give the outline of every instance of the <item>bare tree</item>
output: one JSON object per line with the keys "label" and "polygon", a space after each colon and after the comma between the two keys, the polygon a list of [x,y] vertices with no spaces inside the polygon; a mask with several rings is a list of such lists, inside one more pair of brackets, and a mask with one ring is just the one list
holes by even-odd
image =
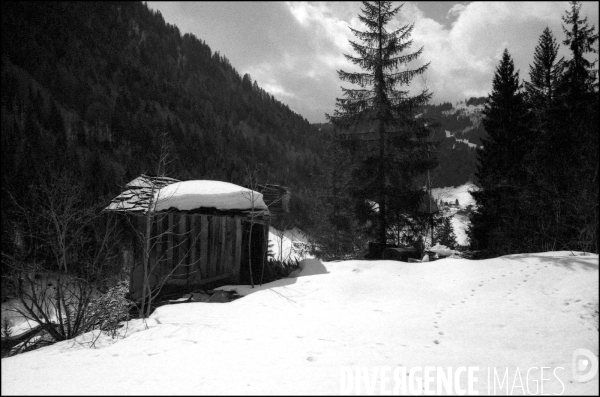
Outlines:
{"label": "bare tree", "polygon": [[[158,297],[166,284],[175,272],[186,266],[186,260],[193,245],[190,243],[184,254],[166,274],[161,274],[162,270],[161,265],[165,260],[166,252],[161,252],[160,256],[155,256],[157,246],[162,240],[176,235],[179,243],[171,249],[176,249],[186,242],[190,235],[190,231],[182,234],[177,232],[174,225],[158,233],[156,225],[162,222],[164,214],[157,212],[157,208],[163,203],[171,199],[173,195],[165,195],[163,189],[169,184],[164,182],[167,167],[169,163],[169,155],[170,147],[166,131],[162,136],[161,149],[157,159],[156,178],[148,177],[139,181],[143,184],[147,184],[146,191],[144,221],[142,230],[133,222],[131,217],[126,217],[134,233],[136,242],[141,248],[141,263],[143,271],[143,275],[141,299],[138,311],[140,318],[147,318],[151,314],[153,301]],[[198,240],[200,234],[196,233],[195,239]],[[193,272],[188,270],[187,278]]]}
{"label": "bare tree", "polygon": [[[245,169],[247,182],[246,184],[250,190],[243,190],[242,194],[251,204],[251,208],[248,216],[250,223],[248,242],[248,258],[250,278],[252,288],[254,288],[254,282],[252,268],[252,235],[253,227],[261,213],[256,211],[256,203],[260,197],[257,193],[256,190],[258,186],[256,175],[258,171],[257,167],[253,170],[246,164]],[[263,259],[263,274],[264,272],[264,257]]]}
{"label": "bare tree", "polygon": [[[51,174],[41,185],[32,187],[30,192],[31,202],[27,206],[7,192],[15,210],[10,230],[13,237],[11,247],[3,247],[2,253],[3,275],[3,286],[12,291],[12,299],[2,305],[4,309],[30,325],[30,337],[23,339],[20,335],[3,338],[3,344],[21,344],[21,350],[28,348],[22,344],[34,340],[33,349],[44,341],[37,336],[43,331],[48,343],[69,339],[94,329],[108,329],[109,319],[113,319],[111,326],[127,316],[127,308],[117,313],[114,308],[100,303],[102,297],[116,285],[121,275],[121,267],[116,243],[119,239],[113,219],[100,217],[100,201],[91,203],[86,200],[82,184],[73,175],[64,172]],[[120,302],[127,306],[126,299],[122,296]]]}

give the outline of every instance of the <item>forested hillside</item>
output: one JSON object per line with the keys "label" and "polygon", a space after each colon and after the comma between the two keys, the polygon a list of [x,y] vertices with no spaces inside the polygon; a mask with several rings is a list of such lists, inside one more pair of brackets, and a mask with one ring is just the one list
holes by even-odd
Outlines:
{"label": "forested hillside", "polygon": [[459,186],[469,181],[479,184],[475,177],[476,165],[476,148],[482,145],[481,140],[486,134],[481,121],[481,112],[485,98],[471,98],[454,106],[448,102],[438,105],[425,105],[423,114],[438,124],[432,130],[434,139],[440,142],[437,152],[439,163],[438,167],[431,173],[431,183],[433,187]]}
{"label": "forested hillside", "polygon": [[258,182],[283,184],[290,187],[298,200],[311,189],[312,175],[318,171],[322,149],[321,134],[302,117],[259,87],[248,75],[241,76],[223,55],[213,51],[206,43],[190,34],[181,35],[177,27],[166,23],[160,13],[139,2],[2,2],[2,148],[3,186],[17,197],[26,193],[28,187],[47,177],[52,170],[68,169],[84,182],[91,197],[116,195],[124,184],[141,173],[155,173],[163,134],[167,135],[170,161],[166,175],[182,179],[214,179],[244,184],[246,175],[245,166],[258,170]]}
{"label": "forested hillside", "polygon": [[[482,145],[481,138],[486,138],[486,133],[481,122],[483,105],[486,98],[482,97],[476,98],[472,97],[453,106],[449,101],[441,104],[429,104],[422,107],[420,113],[432,121],[431,138],[439,143],[435,152],[440,164],[430,173],[430,181],[433,187],[439,187],[458,186],[470,181],[479,184],[475,176],[476,168],[476,148]],[[323,131],[331,130],[333,126],[327,123],[313,125]],[[425,184],[425,176],[418,178],[420,184]]]}

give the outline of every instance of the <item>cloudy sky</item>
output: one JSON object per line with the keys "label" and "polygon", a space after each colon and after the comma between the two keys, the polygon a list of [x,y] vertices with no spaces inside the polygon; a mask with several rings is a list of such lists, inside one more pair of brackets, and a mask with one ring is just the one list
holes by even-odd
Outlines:
{"label": "cloudy sky", "polygon": [[[348,27],[365,30],[357,17],[362,3],[356,2],[147,2],[150,8],[160,11],[166,21],[177,26],[182,34],[192,33],[222,55],[226,56],[241,76],[247,73],[264,89],[311,122],[325,122],[325,113],[333,113],[336,98],[341,96],[341,87],[353,87],[338,79],[337,70],[356,71],[355,67],[342,54],[354,54],[347,40],[356,40]],[[423,53],[419,60],[408,65],[411,70],[427,62],[431,62],[426,75],[414,79],[409,89],[417,91],[427,86],[433,94],[433,103],[448,101],[454,103],[472,96],[486,96],[491,90],[494,71],[505,48],[511,53],[521,77],[528,79],[529,66],[533,61],[534,50],[545,27],[549,26],[561,47],[561,55],[568,56],[568,51],[562,43],[564,36],[561,17],[569,7],[569,2],[405,2],[395,20],[390,23],[390,30],[414,22],[413,44],[408,52],[413,52],[424,46]],[[582,15],[587,16],[589,25],[594,25],[598,33],[598,2],[583,2]]]}

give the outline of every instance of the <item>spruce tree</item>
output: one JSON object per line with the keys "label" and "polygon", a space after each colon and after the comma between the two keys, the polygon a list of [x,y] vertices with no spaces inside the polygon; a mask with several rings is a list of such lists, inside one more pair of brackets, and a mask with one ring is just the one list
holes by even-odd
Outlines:
{"label": "spruce tree", "polygon": [[558,84],[560,80],[563,64],[563,59],[557,60],[559,46],[556,41],[550,29],[546,27],[539,39],[538,44],[535,49],[534,62],[530,67],[530,82],[525,82],[526,93],[531,106],[535,109],[537,114],[543,118],[547,113],[556,97],[557,93]]}
{"label": "spruce tree", "polygon": [[326,142],[327,146],[322,160],[321,174],[316,176],[317,184],[320,188],[316,191],[316,199],[311,213],[312,225],[305,230],[319,243],[314,247],[324,259],[341,259],[354,256],[357,252],[364,249],[356,218],[352,212],[353,208],[353,202],[350,192],[351,177],[350,172],[352,167],[353,159],[347,147],[348,141],[345,136],[326,131]]}
{"label": "spruce tree", "polygon": [[531,146],[530,138],[528,133],[527,112],[518,72],[514,70],[514,62],[506,49],[496,70],[493,81],[493,90],[486,102],[483,113],[483,123],[489,138],[482,138],[483,148],[477,148],[478,165],[476,174],[482,190],[472,193],[479,206],[472,219],[471,234],[471,241],[475,249],[485,251],[489,254],[503,254],[510,250],[514,233],[510,226],[519,218],[518,197],[525,180],[526,173],[524,159]]}
{"label": "spruce tree", "polygon": [[447,216],[444,216],[441,221],[441,224],[437,232],[436,240],[438,244],[444,245],[451,249],[455,248],[457,244],[456,237],[453,227],[451,223],[451,217]]}
{"label": "spruce tree", "polygon": [[598,181],[599,159],[598,109],[599,105],[596,61],[592,62],[585,57],[597,52],[595,47],[598,37],[594,26],[588,27],[587,18],[580,15],[581,2],[570,2],[570,9],[563,18],[563,30],[566,36],[563,42],[569,48],[571,55],[565,62],[565,67],[559,88],[559,104],[553,109],[550,119],[548,139],[543,143],[544,152],[539,161],[544,166],[544,173],[539,173],[539,178],[544,180],[544,186],[552,203],[551,211],[554,216],[552,237],[557,243],[560,249],[578,249],[598,252]]}
{"label": "spruce tree", "polygon": [[564,81],[567,85],[567,90],[574,96],[591,91],[595,84],[597,71],[592,68],[597,61],[591,62],[584,57],[585,53],[597,53],[594,45],[598,39],[598,34],[594,34],[595,26],[589,27],[587,21],[587,17],[581,18],[580,13],[581,1],[570,1],[571,11],[567,11],[562,19],[570,28],[563,26],[563,30],[566,36],[563,42],[571,51],[573,57],[565,61],[565,68]]}
{"label": "spruce tree", "polygon": [[398,89],[408,86],[413,78],[425,72],[429,63],[415,69],[400,69],[423,54],[423,47],[412,53],[403,53],[413,45],[410,36],[415,24],[405,25],[394,31],[388,31],[388,25],[403,6],[393,7],[390,1],[363,2],[359,19],[367,27],[366,32],[349,28],[361,42],[350,42],[357,56],[344,55],[353,63],[361,68],[361,72],[338,71],[339,79],[360,86],[356,89],[342,88],[344,98],[338,98],[333,116],[326,115],[339,132],[354,126],[355,136],[364,155],[360,166],[353,174],[358,209],[363,208],[369,201],[377,204],[377,214],[372,207],[368,209],[375,218],[373,223],[377,226],[379,242],[383,245],[387,242],[388,207],[393,202],[399,205],[411,193],[413,177],[432,167],[434,163],[424,155],[429,146],[424,142],[428,135],[424,119],[415,118],[415,111],[432,96],[426,89],[416,96],[410,96],[407,90]]}

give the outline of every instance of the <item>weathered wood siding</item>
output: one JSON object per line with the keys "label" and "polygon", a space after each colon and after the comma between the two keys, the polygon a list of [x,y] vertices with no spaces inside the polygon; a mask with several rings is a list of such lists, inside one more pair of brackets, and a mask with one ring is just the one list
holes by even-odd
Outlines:
{"label": "weathered wood siding", "polygon": [[[150,266],[151,282],[167,279],[166,284],[187,285],[197,285],[231,277],[234,282],[239,279],[242,245],[242,219],[238,216],[228,216],[171,213],[157,215],[152,227]],[[140,296],[143,279],[143,249],[136,249],[134,254],[136,258],[136,266],[132,272],[130,291],[136,296]],[[145,233],[146,217],[137,215],[135,220],[138,232]]]}

